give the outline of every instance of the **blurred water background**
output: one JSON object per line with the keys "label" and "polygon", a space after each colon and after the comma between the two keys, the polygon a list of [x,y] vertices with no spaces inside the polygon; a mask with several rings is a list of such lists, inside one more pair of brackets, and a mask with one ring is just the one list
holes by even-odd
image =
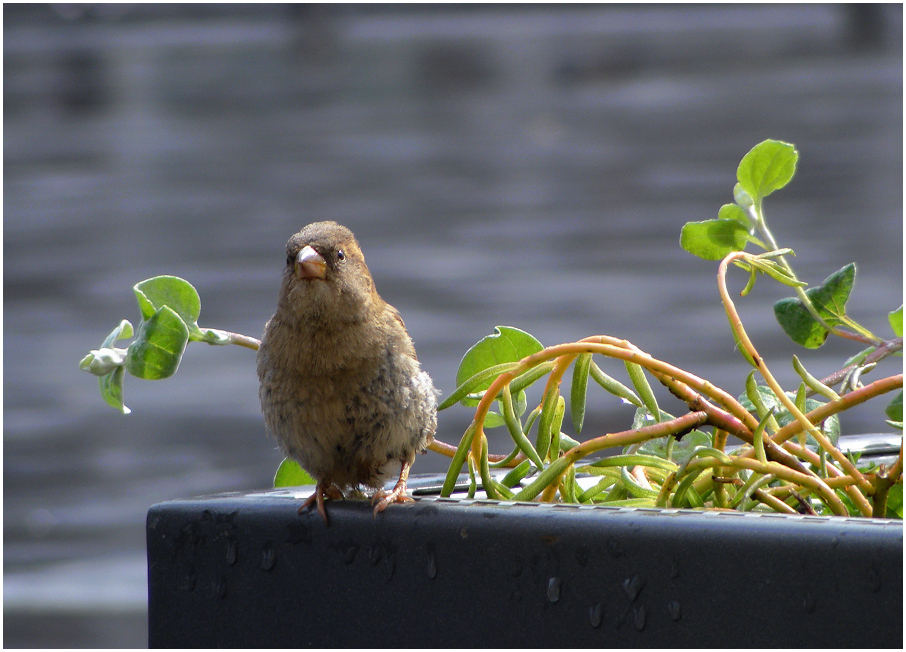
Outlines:
{"label": "blurred water background", "polygon": [[[163,383],[126,379],[127,417],[103,404],[94,378],[78,370],[78,361],[123,318],[139,322],[131,285],[156,274],[176,274],[195,284],[202,298],[201,324],[257,336],[274,309],[286,238],[311,220],[334,219],[355,230],[382,295],[402,311],[424,366],[446,394],[453,390],[457,364],[467,348],[499,324],[518,326],[550,345],[600,333],[626,337],[642,348],[741,394],[747,369],[735,350],[715,288],[716,264],[698,260],[678,248],[679,229],[685,221],[711,219],[731,197],[739,158],[765,137],[794,142],[802,155],[794,183],[767,200],[767,215],[781,244],[794,248],[800,277],[815,284],[848,262],[858,263],[858,278],[849,311],[872,330],[887,335],[886,313],[902,303],[902,7],[833,5],[715,6],[536,6],[4,5],[4,646],[146,646],[144,516],[151,503],[201,494],[268,487],[281,456],[263,433],[252,351],[192,344],[177,375]],[[738,303],[749,333],[783,381],[794,385],[791,355],[769,306],[789,292],[766,281]],[[632,410],[593,392],[585,434],[626,429]],[[834,372],[857,348],[842,340],[801,356],[818,377]],[[865,405],[843,418],[846,433],[886,431],[881,403]],[[456,443],[470,420],[466,409],[441,413],[439,439]],[[447,459],[432,454],[418,459],[415,472],[442,471]],[[684,408],[665,396],[663,408],[678,413]]]}

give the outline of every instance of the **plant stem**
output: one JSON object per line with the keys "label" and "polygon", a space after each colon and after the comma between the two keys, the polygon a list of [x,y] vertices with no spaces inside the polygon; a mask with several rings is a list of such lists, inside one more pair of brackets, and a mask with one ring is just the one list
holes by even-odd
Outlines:
{"label": "plant stem", "polygon": [[866,356],[861,362],[854,363],[821,380],[821,383],[830,387],[835,385],[842,381],[854,370],[872,363],[878,362],[891,355],[902,350],[903,346],[903,337],[897,337],[884,343]]}
{"label": "plant stem", "polygon": [[[811,423],[818,423],[839,412],[843,411],[877,396],[899,389],[903,387],[903,374],[899,374],[878,380],[846,394],[837,399],[824,404],[804,416]],[[775,432],[772,438],[779,444],[784,443],[803,429],[802,424],[796,420]]]}
{"label": "plant stem", "polygon": [[[881,346],[883,341],[844,314],[839,318],[857,333],[851,333],[840,329],[827,323],[820,315],[803,287],[797,285],[793,288],[797,296],[812,318],[828,332],[837,336],[876,346]],[[754,207],[756,227],[764,237],[771,250],[776,250],[780,248],[764,219],[763,210],[759,200]],[[793,269],[784,256],[780,255],[776,259],[795,282],[799,280]]]}
{"label": "plant stem", "polygon": [[252,337],[236,333],[229,332],[225,332],[229,339],[229,343],[241,346],[254,350],[259,350],[261,341]]}
{"label": "plant stem", "polygon": [[822,432],[803,415],[776,380],[752,343],[743,327],[737,311],[726,287],[726,274],[728,265],[736,260],[751,258],[751,254],[737,251],[726,256],[719,265],[718,278],[719,292],[732,328],[740,345],[746,352],[755,366],[777,398],[809,434],[850,474],[858,480],[860,486],[867,490],[871,490],[871,485],[845,455],[829,442]]}

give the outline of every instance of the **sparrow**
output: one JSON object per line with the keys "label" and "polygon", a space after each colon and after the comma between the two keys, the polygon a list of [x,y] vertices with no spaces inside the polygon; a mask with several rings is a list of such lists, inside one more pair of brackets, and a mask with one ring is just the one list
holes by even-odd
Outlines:
{"label": "sparrow", "polygon": [[[267,322],[257,355],[260,401],[266,427],[286,455],[300,464],[317,482],[316,491],[300,506],[299,513],[313,505],[329,526],[324,499],[340,499],[347,491],[373,488],[374,516],[391,504],[413,501],[407,494],[407,479],[416,455],[432,443],[436,427],[437,390],[417,359],[415,349],[399,312],[379,296],[359,245],[351,230],[331,221],[311,223],[287,240],[286,259],[275,315]],[[379,490],[392,476],[399,479],[389,493]]]}

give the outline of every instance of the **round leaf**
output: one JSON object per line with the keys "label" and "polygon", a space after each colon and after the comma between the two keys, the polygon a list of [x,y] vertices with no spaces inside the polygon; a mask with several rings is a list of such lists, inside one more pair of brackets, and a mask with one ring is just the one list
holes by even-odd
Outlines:
{"label": "round leaf", "polygon": [[102,348],[112,348],[115,342],[120,339],[127,339],[133,337],[133,329],[132,325],[129,321],[124,319],[120,323],[107,337],[102,344]]}
{"label": "round leaf", "polygon": [[[485,337],[468,350],[461,361],[457,374],[457,386],[461,385],[466,381],[477,374],[493,366],[505,363],[516,362],[543,349],[541,343],[531,335],[519,329],[505,326],[496,326],[495,333]],[[493,381],[493,376],[470,390],[474,393],[487,389]]]}
{"label": "round leaf", "polygon": [[[781,428],[793,422],[795,418],[784,406],[769,387],[762,385],[757,385],[756,389],[762,403],[767,410],[774,409],[774,415],[778,424]],[[838,415],[833,415],[816,425],[822,430],[826,437],[832,444],[836,445],[840,435],[840,423]],[[739,403],[748,411],[757,415],[756,407],[747,395],[739,396]],[[804,412],[810,412],[825,404],[813,398],[806,398]],[[811,435],[807,435],[807,442],[809,446],[817,447],[818,443]]]}
{"label": "round leaf", "polygon": [[198,331],[197,322],[201,307],[199,295],[193,286],[187,281],[178,277],[164,275],[145,280],[135,285],[133,289],[135,293],[143,318],[148,319],[162,307],[167,306],[181,318],[189,330],[196,335]]}
{"label": "round leaf", "polygon": [[275,475],[273,483],[274,488],[299,486],[308,485],[315,485],[316,481],[305,471],[301,467],[298,463],[289,458],[285,458],[278,468]]}
{"label": "round leaf", "polygon": [[901,337],[903,332],[903,306],[901,305],[898,309],[889,313],[888,318],[891,328],[896,336]]}
{"label": "round leaf", "polygon": [[[855,264],[851,263],[827,277],[820,286],[806,290],[805,293],[822,319],[829,325],[833,326],[841,324],[840,318],[845,314],[845,305],[853,288],[856,270]],[[778,301],[774,305],[775,317],[789,337],[795,342],[807,348],[819,348],[828,337],[828,332],[814,319],[800,299],[793,297]]]}
{"label": "round leaf", "polygon": [[[684,225],[681,231],[680,244],[686,251],[706,260],[720,260],[730,253],[743,250],[748,240],[749,234],[748,228],[734,219],[717,219],[698,222],[689,222]],[[740,208],[734,207],[741,212]]]}
{"label": "round leaf", "polygon": [[895,422],[903,422],[903,391],[901,390],[898,394],[888,405],[885,409],[885,413],[888,419]]}
{"label": "round leaf", "polygon": [[126,369],[136,377],[153,380],[167,378],[176,372],[188,341],[188,330],[182,318],[168,306],[163,306],[150,317],[141,323],[136,338],[129,347],[125,362]]}
{"label": "round leaf", "polygon": [[111,372],[99,378],[100,390],[103,399],[112,407],[118,410],[124,414],[128,414],[132,411],[124,405],[123,396],[123,382],[125,370],[123,366],[118,366]]}
{"label": "round leaf", "polygon": [[793,144],[772,140],[766,140],[757,145],[744,156],[737,169],[737,177],[739,184],[745,192],[757,202],[774,191],[783,187],[791,180],[795,172],[798,159],[798,153]]}

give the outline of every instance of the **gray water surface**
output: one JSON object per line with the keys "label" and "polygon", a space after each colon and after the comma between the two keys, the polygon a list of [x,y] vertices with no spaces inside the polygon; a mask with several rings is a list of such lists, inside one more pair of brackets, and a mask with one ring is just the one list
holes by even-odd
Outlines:
{"label": "gray water surface", "polygon": [[[886,312],[902,304],[902,7],[890,4],[861,24],[844,6],[389,8],[148,5],[91,7],[4,6],[4,642],[8,646],[145,646],[144,516],[151,503],[201,494],[268,487],[281,456],[263,432],[252,351],[192,344],[177,375],[162,383],[126,378],[127,417],[103,404],[94,378],[78,370],[78,361],[123,318],[140,321],[131,286],[150,276],[173,273],[194,283],[202,298],[201,325],[258,336],[274,308],[287,237],[311,221],[333,218],[355,230],[381,294],[402,312],[425,368],[448,395],[462,354],[498,324],[521,327],[549,345],[600,333],[614,335],[740,394],[748,368],[735,351],[715,286],[716,264],[696,259],[678,248],[679,230],[685,221],[710,219],[731,199],[737,163],[752,146],[768,137],[796,143],[802,158],[793,184],[766,200],[768,220],[781,244],[795,249],[798,275],[814,285],[850,261],[859,266],[849,312],[877,334],[888,334]],[[796,386],[789,358],[797,352],[816,377],[834,372],[858,347],[840,340],[808,353],[785,341],[769,307],[789,291],[762,281],[751,295],[736,300],[749,333],[783,383]],[[584,435],[628,428],[632,412],[603,393],[592,394]],[[843,418],[846,432],[886,431],[881,403],[868,403]],[[471,417],[463,407],[441,413],[438,438],[456,444]],[[447,460],[432,453],[417,460],[415,472],[443,471]],[[685,408],[664,395],[662,408],[679,414]],[[739,290],[746,280],[739,272],[730,281]],[[506,451],[505,434],[490,443]]]}

